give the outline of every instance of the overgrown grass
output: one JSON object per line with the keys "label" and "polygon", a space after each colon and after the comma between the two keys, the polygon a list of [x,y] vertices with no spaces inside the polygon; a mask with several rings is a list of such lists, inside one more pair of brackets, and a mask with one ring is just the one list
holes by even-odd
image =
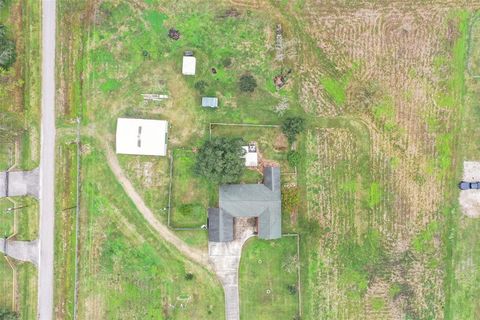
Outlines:
{"label": "overgrown grass", "polygon": [[299,313],[298,306],[298,290],[297,267],[298,261],[295,238],[291,237],[285,237],[281,239],[269,241],[254,239],[249,240],[245,245],[242,254],[239,272],[240,296],[240,315],[241,319],[292,319]]}
{"label": "overgrown grass", "polygon": [[55,317],[58,319],[69,319],[73,317],[73,305],[75,273],[76,219],[76,196],[77,148],[76,144],[69,142],[67,137],[62,137],[58,142],[56,157],[56,198],[55,255]]}

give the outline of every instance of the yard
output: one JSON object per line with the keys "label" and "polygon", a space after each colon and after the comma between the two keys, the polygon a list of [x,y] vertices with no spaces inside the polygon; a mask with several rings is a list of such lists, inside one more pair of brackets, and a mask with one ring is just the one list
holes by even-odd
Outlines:
{"label": "yard", "polygon": [[[161,316],[166,318],[187,319],[198,317],[204,319],[218,319],[224,313],[223,294],[217,281],[203,269],[185,260],[179,253],[152,231],[141,215],[125,194],[106,164],[103,153],[93,141],[84,141],[84,146],[89,146],[90,152],[83,155],[82,162],[83,182],[80,248],[80,266],[79,317],[89,319],[112,317],[132,318],[140,315],[144,318]],[[186,277],[187,272],[195,276],[191,279]]]}
{"label": "yard", "polygon": [[239,273],[240,299],[240,311],[241,319],[293,319],[299,313],[298,306],[298,293],[299,287],[298,283],[297,270],[299,262],[297,254],[297,246],[295,237],[283,237],[282,239],[269,241],[254,239],[249,240],[244,246],[241,259]]}
{"label": "yard", "polygon": [[[67,130],[76,116],[82,116],[82,189],[80,319],[161,314],[177,318],[191,318],[194,310],[203,318],[223,317],[223,294],[213,277],[182,259],[150,230],[124,194],[106,165],[102,149],[107,145],[113,149],[116,117],[143,117],[170,121],[168,148],[173,158],[171,223],[175,227],[197,227],[205,223],[206,208],[216,202],[218,189],[193,175],[195,151],[209,136],[238,136],[258,143],[261,156],[281,164],[283,173],[293,172],[286,160],[288,145],[277,127],[221,126],[210,123],[260,124],[279,125],[286,116],[299,115],[307,119],[308,131],[300,136],[296,147],[302,156],[298,169],[298,183],[302,196],[297,216],[284,220],[284,228],[301,234],[302,311],[304,319],[409,318],[456,318],[460,309],[464,318],[475,318],[477,290],[468,284],[478,281],[475,241],[476,223],[464,220],[457,212],[455,187],[462,155],[478,159],[478,147],[460,143],[460,128],[475,129],[478,85],[470,78],[466,95],[464,74],[470,9],[458,10],[452,5],[407,2],[375,3],[366,11],[359,3],[318,6],[311,1],[283,1],[272,3],[257,1],[149,1],[143,2],[95,1],[60,1],[60,21],[67,27],[60,31],[59,122]],[[285,272],[283,261],[297,251],[290,238],[272,242],[252,241],[245,248],[240,277],[243,318],[293,318],[299,311],[293,286],[297,274]],[[122,156],[118,158],[123,169],[149,207],[165,224],[167,220],[170,158]],[[180,76],[183,51],[193,50],[197,59],[197,76]],[[206,249],[205,231],[177,231],[188,244]],[[238,78],[244,74],[254,75],[258,85],[253,94],[238,91]],[[286,58],[281,60],[275,48],[275,26],[282,23]],[[220,105],[216,110],[200,108],[200,97],[206,95],[219,97]],[[291,68],[293,72],[284,88],[276,90],[272,77]],[[141,93],[167,94],[169,98],[161,102],[144,102]],[[257,172],[248,169],[242,182],[255,183],[262,178]],[[178,42],[167,38],[167,31],[172,26],[182,33]],[[195,270],[193,283],[183,277],[187,270]],[[64,237],[72,237],[72,230],[66,230]],[[71,263],[65,272],[71,276]],[[128,310],[121,304],[129,301]]]}

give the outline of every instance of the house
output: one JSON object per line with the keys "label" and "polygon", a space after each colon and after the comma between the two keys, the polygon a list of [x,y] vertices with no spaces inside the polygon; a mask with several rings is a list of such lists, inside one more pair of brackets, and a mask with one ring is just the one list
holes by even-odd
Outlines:
{"label": "house", "polygon": [[248,146],[244,146],[242,147],[246,153],[242,156],[245,160],[245,166],[250,167],[254,167],[258,166],[258,156],[257,149],[255,144],[249,144]]}
{"label": "house", "polygon": [[218,98],[214,97],[202,97],[202,107],[217,108],[218,106]]}
{"label": "house", "polygon": [[209,241],[216,242],[228,242],[234,240],[234,228],[235,218],[246,217],[255,217],[257,220],[257,230],[259,239],[276,239],[281,237],[281,199],[280,168],[272,167],[266,167],[264,170],[264,180],[262,184],[242,184],[224,185],[220,186],[219,195],[219,208],[210,208],[208,211],[208,221]]}
{"label": "house", "polygon": [[165,156],[167,153],[168,127],[168,122],[163,120],[136,119],[124,118],[117,119],[116,140],[116,153],[119,154],[144,155]]}
{"label": "house", "polygon": [[196,59],[191,51],[186,51],[183,57],[182,72],[183,75],[195,75],[196,67]]}

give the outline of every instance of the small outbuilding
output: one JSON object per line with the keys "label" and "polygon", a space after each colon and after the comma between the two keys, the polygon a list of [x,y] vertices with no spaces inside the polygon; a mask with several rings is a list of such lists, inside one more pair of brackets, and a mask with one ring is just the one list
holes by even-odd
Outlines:
{"label": "small outbuilding", "polygon": [[218,106],[218,98],[214,97],[202,97],[202,107],[213,108],[217,108]]}
{"label": "small outbuilding", "polygon": [[196,69],[196,59],[193,55],[193,52],[189,51],[188,51],[186,52],[185,52],[183,57],[182,72],[183,75],[195,75]]}
{"label": "small outbuilding", "polygon": [[167,152],[168,128],[168,122],[163,120],[138,119],[122,118],[117,119],[116,142],[116,153],[119,154],[142,155],[166,156]]}
{"label": "small outbuilding", "polygon": [[258,165],[258,155],[256,145],[252,143],[247,146],[243,146],[242,148],[243,148],[245,152],[243,156],[245,160],[245,166],[250,167],[257,167]]}

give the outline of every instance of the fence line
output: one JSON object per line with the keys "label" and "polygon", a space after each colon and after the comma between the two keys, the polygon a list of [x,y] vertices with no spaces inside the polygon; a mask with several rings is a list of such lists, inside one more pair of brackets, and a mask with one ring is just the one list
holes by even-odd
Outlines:
{"label": "fence line", "polygon": [[77,306],[78,308],[78,278],[79,268],[78,264],[79,248],[79,234],[80,212],[80,181],[81,157],[81,153],[80,128],[80,118],[77,118],[77,128],[76,149],[77,153],[76,158],[77,162],[76,175],[76,213],[75,248],[75,264],[74,287],[74,306],[73,319],[76,320],[78,313]]}
{"label": "fence line", "polygon": [[282,236],[296,237],[297,249],[298,264],[297,265],[297,275],[298,283],[297,281],[298,289],[298,305],[299,315],[302,316],[302,296],[301,275],[301,270],[300,249],[300,235],[296,233],[289,233],[285,234],[282,234]]}

